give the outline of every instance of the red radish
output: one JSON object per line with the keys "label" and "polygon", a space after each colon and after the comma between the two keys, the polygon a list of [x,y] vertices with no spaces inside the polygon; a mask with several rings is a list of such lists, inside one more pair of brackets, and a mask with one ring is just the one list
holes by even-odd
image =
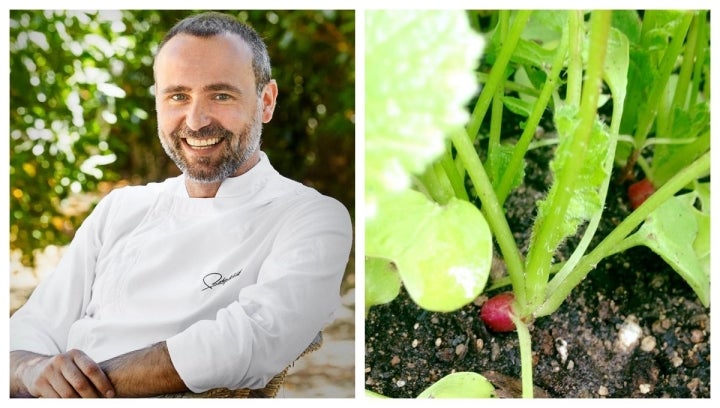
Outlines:
{"label": "red radish", "polygon": [[628,188],[628,195],[632,208],[635,209],[639,207],[648,197],[654,193],[655,189],[650,180],[646,178],[632,184]]}
{"label": "red radish", "polygon": [[512,304],[514,300],[514,296],[512,292],[505,292],[494,296],[484,303],[481,309],[480,316],[485,325],[495,332],[509,332],[515,330],[515,325],[509,316],[512,312]]}

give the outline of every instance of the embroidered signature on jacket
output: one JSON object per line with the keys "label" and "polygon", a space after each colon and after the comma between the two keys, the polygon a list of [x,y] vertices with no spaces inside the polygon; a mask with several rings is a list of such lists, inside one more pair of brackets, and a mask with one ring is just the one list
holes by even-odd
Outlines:
{"label": "embroidered signature on jacket", "polygon": [[200,291],[203,291],[207,289],[211,289],[219,285],[223,285],[230,280],[238,276],[242,273],[242,270],[239,271],[225,278],[221,273],[216,273],[218,272],[206,274],[203,278],[203,282],[204,288]]}

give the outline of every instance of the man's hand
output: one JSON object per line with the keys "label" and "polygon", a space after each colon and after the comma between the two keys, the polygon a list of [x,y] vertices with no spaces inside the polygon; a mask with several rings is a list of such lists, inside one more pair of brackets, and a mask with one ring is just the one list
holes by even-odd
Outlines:
{"label": "man's hand", "polygon": [[161,342],[151,346],[124,354],[98,364],[80,350],[73,350],[53,356],[42,355],[26,351],[14,351],[10,353],[10,397],[61,397],[65,398],[78,397],[146,397],[169,393],[184,392],[188,390],[172,364],[165,342]]}
{"label": "man's hand", "polygon": [[86,398],[115,396],[115,389],[107,376],[96,362],[80,350],[72,350],[53,356],[47,356],[25,351],[14,351],[10,353],[10,390],[11,396],[57,397],[66,398],[81,397]]}

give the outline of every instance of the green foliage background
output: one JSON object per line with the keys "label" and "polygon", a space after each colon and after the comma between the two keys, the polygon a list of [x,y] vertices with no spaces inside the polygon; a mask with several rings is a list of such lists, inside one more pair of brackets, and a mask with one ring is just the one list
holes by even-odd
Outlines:
{"label": "green foliage background", "polygon": [[[23,264],[33,264],[33,250],[68,243],[79,225],[100,197],[118,185],[147,183],[179,174],[174,164],[167,158],[158,141],[154,111],[152,64],[157,45],[166,31],[193,11],[165,10],[102,11],[97,12],[23,10],[10,10],[10,248],[22,251]],[[274,119],[264,127],[263,148],[278,171],[340,200],[354,214],[354,121],[355,23],[353,11],[253,11],[228,11],[253,26],[266,39],[280,92]]]}

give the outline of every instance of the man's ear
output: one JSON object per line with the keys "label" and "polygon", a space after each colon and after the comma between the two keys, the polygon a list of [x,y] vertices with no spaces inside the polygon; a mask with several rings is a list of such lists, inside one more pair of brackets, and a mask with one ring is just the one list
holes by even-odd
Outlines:
{"label": "man's ear", "polygon": [[265,85],[265,86],[262,92],[262,96],[263,110],[262,119],[263,123],[268,123],[272,119],[276,103],[278,92],[277,82],[273,79]]}

